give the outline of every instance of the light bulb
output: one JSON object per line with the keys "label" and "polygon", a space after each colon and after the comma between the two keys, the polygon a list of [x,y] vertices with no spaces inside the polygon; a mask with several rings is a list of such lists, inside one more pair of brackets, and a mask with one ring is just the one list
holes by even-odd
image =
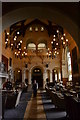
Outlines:
{"label": "light bulb", "polygon": [[65,42],[62,43],[65,45]]}
{"label": "light bulb", "polygon": [[20,51],[17,52],[20,53]]}
{"label": "light bulb", "polygon": [[6,40],[8,43],[8,38]]}
{"label": "light bulb", "polygon": [[26,47],[23,48],[26,49]]}
{"label": "light bulb", "polygon": [[54,37],[53,41],[57,40],[55,39]]}
{"label": "light bulb", "polygon": [[54,49],[57,50],[57,48]]}
{"label": "light bulb", "polygon": [[32,27],[31,28],[30,26],[29,31],[32,31]]}
{"label": "light bulb", "polygon": [[17,44],[20,45],[20,43]]}
{"label": "light bulb", "polygon": [[57,53],[56,50],[55,53]]}
{"label": "light bulb", "polygon": [[10,45],[13,46],[13,43]]}
{"label": "light bulb", "polygon": [[50,52],[49,55],[50,56],[51,56]]}
{"label": "light bulb", "polygon": [[36,33],[38,31],[38,27],[36,27],[35,29]]}
{"label": "light bulb", "polygon": [[55,44],[58,45],[58,43]]}
{"label": "light bulb", "polygon": [[59,33],[59,30],[57,30],[57,33]]}
{"label": "light bulb", "polygon": [[9,35],[9,32],[7,32],[7,35]]}
{"label": "light bulb", "polygon": [[27,53],[24,54],[27,55]]}
{"label": "light bulb", "polygon": [[41,31],[44,31],[44,27],[41,27]]}
{"label": "light bulb", "polygon": [[19,35],[20,33],[18,30],[17,34]]}
{"label": "light bulb", "polygon": [[66,39],[66,42],[68,42],[68,39]]}
{"label": "light bulb", "polygon": [[22,40],[20,40],[20,43],[22,43]]}
{"label": "light bulb", "polygon": [[60,52],[57,52],[57,56],[59,53]]}
{"label": "light bulb", "polygon": [[62,40],[65,38],[61,37],[61,41]]}
{"label": "light bulb", "polygon": [[51,50],[49,53],[51,54]]}
{"label": "light bulb", "polygon": [[15,54],[16,56],[16,51]]}
{"label": "light bulb", "polygon": [[14,37],[17,38],[17,36]]}
{"label": "light bulb", "polygon": [[53,37],[56,37],[54,34]]}
{"label": "light bulb", "polygon": [[49,54],[47,53],[46,53],[47,55]]}
{"label": "light bulb", "polygon": [[48,49],[49,51],[49,48]]}
{"label": "light bulb", "polygon": [[53,41],[51,41],[51,44],[53,44]]}
{"label": "light bulb", "polygon": [[21,48],[18,49],[21,51]]}
{"label": "light bulb", "polygon": [[66,36],[65,32],[63,35],[64,36]]}
{"label": "light bulb", "polygon": [[14,41],[16,41],[16,38],[14,38]]}
{"label": "light bulb", "polygon": [[4,43],[7,44],[7,41]]}

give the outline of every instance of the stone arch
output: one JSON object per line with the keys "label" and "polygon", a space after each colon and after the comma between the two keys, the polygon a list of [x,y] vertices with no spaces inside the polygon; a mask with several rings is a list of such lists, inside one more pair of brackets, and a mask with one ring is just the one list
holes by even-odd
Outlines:
{"label": "stone arch", "polygon": [[[29,82],[31,84],[31,78],[33,77],[31,75],[32,75],[32,70],[37,67],[41,69],[42,73],[44,74],[45,69],[42,64],[37,64],[37,65],[31,65],[31,67],[29,68],[29,75],[30,75]],[[43,78],[43,84],[44,84],[44,78]],[[44,77],[44,76],[43,77]]]}
{"label": "stone arch", "polygon": [[[31,71],[32,80],[31,78],[32,83],[33,83],[35,79],[36,79],[36,80],[38,84],[38,88],[44,87],[43,86],[43,68],[40,66],[34,66]],[[36,72],[35,73],[35,71],[36,71]]]}
{"label": "stone arch", "polygon": [[28,43],[32,43],[36,44],[33,38],[27,38],[26,41],[26,45],[30,44]]}
{"label": "stone arch", "polygon": [[46,46],[47,49],[47,38],[42,37],[44,38],[39,38],[37,41],[37,45],[41,43],[44,43]]}
{"label": "stone arch", "polygon": [[[60,25],[64,28],[69,32],[76,42],[79,48],[80,51],[80,46],[79,37],[80,37],[78,33],[79,29],[77,25],[77,24],[74,23],[69,17],[64,14],[63,14],[59,11],[54,9],[54,10],[50,8],[38,7],[34,7],[36,6],[30,7],[31,6],[23,8],[22,8],[14,10],[15,11],[9,12],[10,13],[4,15],[3,18],[3,30],[14,23],[24,19],[30,18],[34,18],[38,17],[36,18],[48,19],[52,21],[56,21],[56,23]],[[63,21],[64,19],[64,23]]]}
{"label": "stone arch", "polygon": [[40,68],[43,73],[43,69],[42,66],[38,65],[33,66],[31,69],[31,73],[33,69],[36,68]]}

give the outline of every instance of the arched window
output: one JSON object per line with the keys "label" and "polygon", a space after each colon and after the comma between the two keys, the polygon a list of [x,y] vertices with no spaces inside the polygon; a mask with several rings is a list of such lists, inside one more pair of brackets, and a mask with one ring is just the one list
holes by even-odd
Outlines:
{"label": "arched window", "polygon": [[71,81],[72,81],[72,73],[71,62],[71,58],[69,50],[67,53],[68,66],[68,80]]}
{"label": "arched window", "polygon": [[38,46],[38,50],[42,49],[46,49],[46,44],[44,43],[39,43]]}
{"label": "arched window", "polygon": [[34,43],[30,43],[27,45],[27,49],[37,50],[36,49],[36,45]]}

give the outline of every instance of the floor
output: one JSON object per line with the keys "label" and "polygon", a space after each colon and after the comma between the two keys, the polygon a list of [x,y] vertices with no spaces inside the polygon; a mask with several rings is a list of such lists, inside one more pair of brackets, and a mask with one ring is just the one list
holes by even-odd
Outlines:
{"label": "floor", "polygon": [[32,96],[30,101],[29,101],[25,112],[24,119],[29,119],[27,120],[33,119],[37,120],[42,119],[46,120],[46,115],[44,110],[44,106],[43,106],[41,94],[40,90],[38,90],[37,93],[37,97],[33,97],[33,94]]}
{"label": "floor", "polygon": [[24,115],[24,119],[29,120],[34,120],[32,119],[36,120],[40,120],[38,119],[43,120],[67,120],[66,117],[66,111],[56,108],[55,109],[55,105],[54,105],[49,97],[49,95],[48,97],[45,90],[38,90],[37,95],[36,99],[35,97],[34,99],[33,94],[32,96],[30,101],[29,101]]}
{"label": "floor", "polygon": [[38,119],[42,120],[40,119],[45,120],[67,120],[66,117],[66,112],[57,108],[55,108],[55,105],[54,105],[49,97],[49,95],[48,97],[45,90],[38,90],[37,93],[37,97],[34,98],[32,93],[32,89],[31,88],[26,92],[28,93],[23,93],[21,97],[21,99],[19,105],[14,109],[10,109],[5,111],[5,116],[4,114],[5,119],[3,120],[9,120],[7,119],[12,120],[40,120]]}
{"label": "floor", "polygon": [[4,119],[5,120],[23,120],[25,111],[28,103],[30,101],[32,94],[31,85],[29,88],[28,86],[28,91],[24,93],[22,93],[19,103],[15,108],[7,109],[5,110]]}

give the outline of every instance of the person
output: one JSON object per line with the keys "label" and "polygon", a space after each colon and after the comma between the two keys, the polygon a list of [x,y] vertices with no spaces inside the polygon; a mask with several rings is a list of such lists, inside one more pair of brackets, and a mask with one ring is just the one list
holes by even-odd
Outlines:
{"label": "person", "polygon": [[36,97],[37,93],[37,85],[36,80],[34,80],[33,87],[33,96]]}
{"label": "person", "polygon": [[3,89],[10,90],[12,90],[13,89],[12,84],[12,82],[11,81],[7,79],[7,80],[3,85]]}
{"label": "person", "polygon": [[55,88],[57,92],[59,89],[59,84],[56,80],[55,83]]}
{"label": "person", "polygon": [[28,87],[28,79],[26,77],[25,82],[25,83]]}

